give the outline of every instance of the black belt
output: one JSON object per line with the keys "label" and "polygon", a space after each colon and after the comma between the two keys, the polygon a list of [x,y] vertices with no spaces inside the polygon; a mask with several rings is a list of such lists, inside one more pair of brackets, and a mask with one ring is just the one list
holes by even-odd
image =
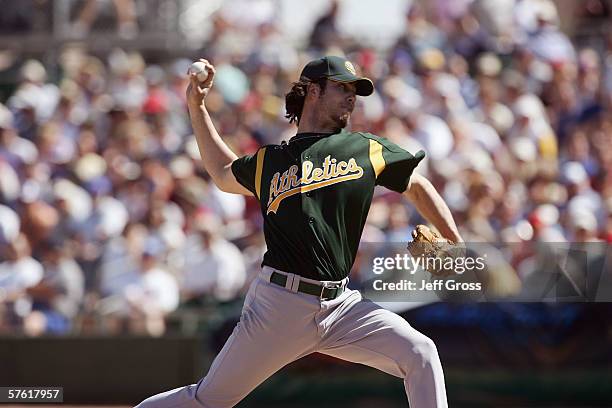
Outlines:
{"label": "black belt", "polygon": [[[331,300],[340,296],[344,290],[344,285],[337,283],[327,283],[321,282],[320,285],[300,280],[297,291],[303,293],[319,297],[322,300]],[[272,272],[270,278],[270,282],[282,287],[286,286],[288,276],[277,272]]]}

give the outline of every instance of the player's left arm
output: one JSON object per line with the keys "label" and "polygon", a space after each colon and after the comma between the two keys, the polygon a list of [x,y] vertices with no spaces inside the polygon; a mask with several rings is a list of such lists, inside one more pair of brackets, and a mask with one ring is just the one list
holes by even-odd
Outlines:
{"label": "player's left arm", "polygon": [[440,232],[442,236],[456,243],[463,242],[453,217],[449,208],[435,188],[426,178],[418,174],[414,173],[411,177],[407,187],[403,195],[414,205],[418,212]]}

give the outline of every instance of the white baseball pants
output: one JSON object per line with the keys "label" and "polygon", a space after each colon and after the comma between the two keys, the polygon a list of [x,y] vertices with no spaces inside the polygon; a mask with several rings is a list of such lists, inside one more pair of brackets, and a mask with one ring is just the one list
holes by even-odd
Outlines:
{"label": "white baseball pants", "polygon": [[447,407],[444,378],[440,360],[433,341],[410,326],[404,319],[368,300],[364,300],[358,291],[348,289],[339,297],[333,300],[323,301],[314,296],[297,292],[291,284],[294,274],[288,274],[287,289],[268,282],[273,269],[264,267],[261,273],[252,283],[246,297],[240,320],[218,356],[214,360],[207,375],[197,383],[152,396],[139,404],[137,408],[228,408],[234,406],[265,380],[287,364],[311,353],[318,352],[349,361],[367,365],[403,379],[411,408],[438,408]]}

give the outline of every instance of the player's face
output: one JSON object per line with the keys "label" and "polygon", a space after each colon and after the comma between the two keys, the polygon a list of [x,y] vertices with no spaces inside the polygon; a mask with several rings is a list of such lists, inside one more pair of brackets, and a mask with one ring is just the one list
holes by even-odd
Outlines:
{"label": "player's face", "polygon": [[354,109],[356,100],[356,87],[354,83],[345,83],[328,80],[324,93],[320,97],[321,108],[323,117],[328,121],[339,128],[345,128],[351,115]]}

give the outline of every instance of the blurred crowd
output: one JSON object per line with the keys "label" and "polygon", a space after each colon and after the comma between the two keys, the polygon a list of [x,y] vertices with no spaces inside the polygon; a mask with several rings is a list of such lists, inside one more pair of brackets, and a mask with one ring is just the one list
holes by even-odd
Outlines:
{"label": "blurred crowd", "polygon": [[[267,19],[255,10],[249,16],[224,9],[212,15],[213,28],[199,55],[151,64],[138,53],[118,49],[103,57],[90,55],[81,47],[65,46],[57,63],[58,77],[49,78],[47,68],[34,58],[21,62],[19,82],[0,105],[0,333],[51,334],[84,333],[134,333],[162,335],[169,317],[185,309],[232,301],[242,295],[245,286],[257,272],[265,247],[258,205],[254,198],[223,193],[211,183],[201,164],[185,107],[186,73],[192,58],[203,56],[215,63],[217,74],[206,104],[220,133],[238,155],[254,153],[260,145],[288,140],[296,131],[284,117],[284,96],[306,61],[324,54],[344,54],[375,82],[376,93],[359,101],[349,126],[385,137],[412,152],[423,149],[428,157],[416,170],[429,178],[448,203],[466,241],[495,243],[612,241],[612,39],[612,35],[578,46],[560,30],[558,10],[549,0],[461,1],[438,0],[426,11],[415,2],[405,13],[405,30],[390,49],[371,49],[337,29],[337,14],[343,2],[336,2],[313,24],[312,33],[299,47],[287,40],[271,15]],[[398,195],[381,189],[375,196],[362,240],[372,242],[405,242],[420,216]],[[593,21],[609,14],[604,2],[600,6]],[[514,265],[519,280],[523,255],[517,254]]]}

